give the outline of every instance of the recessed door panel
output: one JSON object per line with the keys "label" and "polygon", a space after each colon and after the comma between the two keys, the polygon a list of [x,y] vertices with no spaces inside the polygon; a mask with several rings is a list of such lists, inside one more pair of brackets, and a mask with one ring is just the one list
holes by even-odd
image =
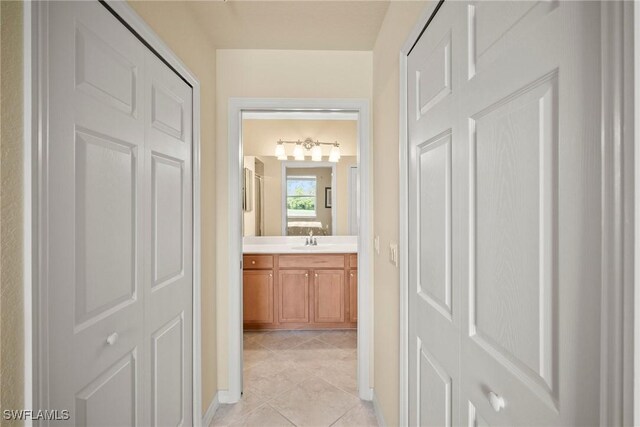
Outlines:
{"label": "recessed door panel", "polygon": [[419,279],[417,290],[418,295],[434,306],[442,315],[451,320],[452,316],[451,252],[451,134],[450,130],[418,146],[418,204],[420,224],[419,229]]}
{"label": "recessed door panel", "polygon": [[138,68],[119,52],[117,46],[113,46],[84,25],[77,23],[75,35],[76,52],[75,59],[75,76],[77,88],[104,103],[121,111],[133,116],[136,114],[136,91]]}
{"label": "recessed door panel", "polygon": [[183,234],[184,224],[183,220],[184,216],[183,208],[184,166],[182,161],[155,153],[152,156],[152,184],[153,188],[152,211],[154,255],[154,286],[160,286],[182,276],[184,267],[184,241]]}
{"label": "recessed door panel", "polygon": [[132,144],[86,130],[77,130],[76,135],[75,153],[76,171],[76,315],[76,325],[80,326],[86,322],[109,313],[119,306],[136,298],[136,266],[137,194],[136,187],[137,177],[136,162],[137,148]]}
{"label": "recessed door panel", "polygon": [[416,98],[418,102],[416,110],[419,112],[418,118],[425,114],[434,106],[444,98],[451,93],[451,65],[451,54],[452,44],[451,33],[447,33],[428,56],[424,64],[424,68],[416,71]]}
{"label": "recessed door panel", "polygon": [[469,78],[488,67],[494,60],[514,45],[523,32],[530,30],[535,30],[535,24],[557,6],[559,0],[537,1],[523,1],[506,2],[494,1],[475,1],[470,3],[467,10],[468,19],[469,65]]}
{"label": "recessed door panel", "polygon": [[553,266],[555,262],[553,220],[556,209],[553,195],[557,137],[554,130],[558,117],[554,99],[556,75],[552,74],[533,85],[528,86],[482,111],[470,121],[472,153],[475,163],[470,181],[476,208],[470,212],[475,244],[470,255],[477,267],[470,275],[470,303],[471,335],[477,335],[477,340],[541,378],[551,388],[554,365],[552,331],[554,297]]}
{"label": "recessed door panel", "polygon": [[168,89],[160,86],[157,83],[152,85],[152,101],[151,105],[152,113],[152,125],[159,130],[168,134],[173,137],[182,141],[184,137],[184,128],[185,124],[184,115],[184,100],[177,95],[173,93]]}
{"label": "recessed door panel", "polygon": [[441,427],[452,426],[452,386],[451,377],[445,372],[443,368],[434,358],[423,349],[420,341],[418,341],[418,388],[418,401],[416,406],[419,408],[419,413],[417,418],[420,426]]}
{"label": "recessed door panel", "polygon": [[152,363],[153,375],[151,381],[152,399],[152,426],[179,426],[183,424],[184,418],[183,410],[185,399],[184,366],[185,346],[184,335],[184,313],[181,314],[152,335]]}
{"label": "recessed door panel", "polygon": [[115,427],[136,426],[138,418],[136,402],[140,391],[140,384],[137,384],[136,375],[136,351],[134,350],[97,377],[76,395],[76,407],[77,419],[71,420],[77,425],[88,426]]}

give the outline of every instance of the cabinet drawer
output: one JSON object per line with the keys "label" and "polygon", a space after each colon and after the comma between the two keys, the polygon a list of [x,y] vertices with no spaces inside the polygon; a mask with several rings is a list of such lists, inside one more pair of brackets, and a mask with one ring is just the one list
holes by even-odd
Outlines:
{"label": "cabinet drawer", "polygon": [[243,263],[244,269],[269,269],[273,268],[273,255],[244,255],[243,259]]}
{"label": "cabinet drawer", "polygon": [[344,255],[328,255],[314,254],[312,255],[283,255],[279,256],[279,268],[306,268],[310,269],[317,268],[344,268],[345,260]]}

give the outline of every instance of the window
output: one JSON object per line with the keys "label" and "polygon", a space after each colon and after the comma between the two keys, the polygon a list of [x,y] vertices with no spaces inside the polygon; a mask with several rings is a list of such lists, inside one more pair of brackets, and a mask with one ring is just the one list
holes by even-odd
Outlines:
{"label": "window", "polygon": [[286,194],[287,212],[287,218],[306,217],[316,218],[316,195],[317,181],[315,176],[287,176]]}

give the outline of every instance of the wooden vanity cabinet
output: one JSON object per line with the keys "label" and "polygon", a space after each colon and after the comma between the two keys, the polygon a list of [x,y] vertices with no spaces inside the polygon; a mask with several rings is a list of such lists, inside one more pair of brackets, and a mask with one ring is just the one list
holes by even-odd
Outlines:
{"label": "wooden vanity cabinet", "polygon": [[355,328],[357,324],[357,254],[287,254],[259,255],[245,254],[243,261],[244,271],[243,297],[244,299],[244,329],[311,329],[334,328]]}
{"label": "wooden vanity cabinet", "polygon": [[269,325],[274,323],[274,285],[273,256],[269,255],[246,256],[244,262],[247,267],[243,272],[243,323],[246,325]]}

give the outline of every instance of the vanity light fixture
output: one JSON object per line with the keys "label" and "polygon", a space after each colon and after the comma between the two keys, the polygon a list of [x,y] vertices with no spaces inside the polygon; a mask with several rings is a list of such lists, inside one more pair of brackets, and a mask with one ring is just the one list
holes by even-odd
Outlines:
{"label": "vanity light fixture", "polygon": [[294,141],[278,140],[276,145],[275,154],[278,160],[288,160],[284,144],[295,144],[293,155],[295,160],[301,161],[305,159],[305,151],[311,151],[311,160],[317,162],[322,161],[322,145],[327,145],[332,146],[329,156],[329,161],[334,163],[339,161],[341,154],[338,142],[330,143],[317,141],[313,141],[311,138],[307,138],[303,141],[298,140]]}
{"label": "vanity light fixture", "polygon": [[320,145],[318,144],[317,144],[312,148],[311,153],[312,157],[312,161],[318,161],[318,162],[322,160],[322,150]]}
{"label": "vanity light fixture", "polygon": [[285,148],[282,142],[279,141],[276,147],[275,154],[278,160],[287,160],[288,158],[286,154]]}
{"label": "vanity light fixture", "polygon": [[340,159],[341,155],[338,143],[336,142],[332,148],[331,148],[329,156],[329,161],[332,162],[337,163]]}
{"label": "vanity light fixture", "polygon": [[293,153],[295,161],[296,160],[301,161],[305,159],[304,152],[301,143],[298,142],[295,147]]}

